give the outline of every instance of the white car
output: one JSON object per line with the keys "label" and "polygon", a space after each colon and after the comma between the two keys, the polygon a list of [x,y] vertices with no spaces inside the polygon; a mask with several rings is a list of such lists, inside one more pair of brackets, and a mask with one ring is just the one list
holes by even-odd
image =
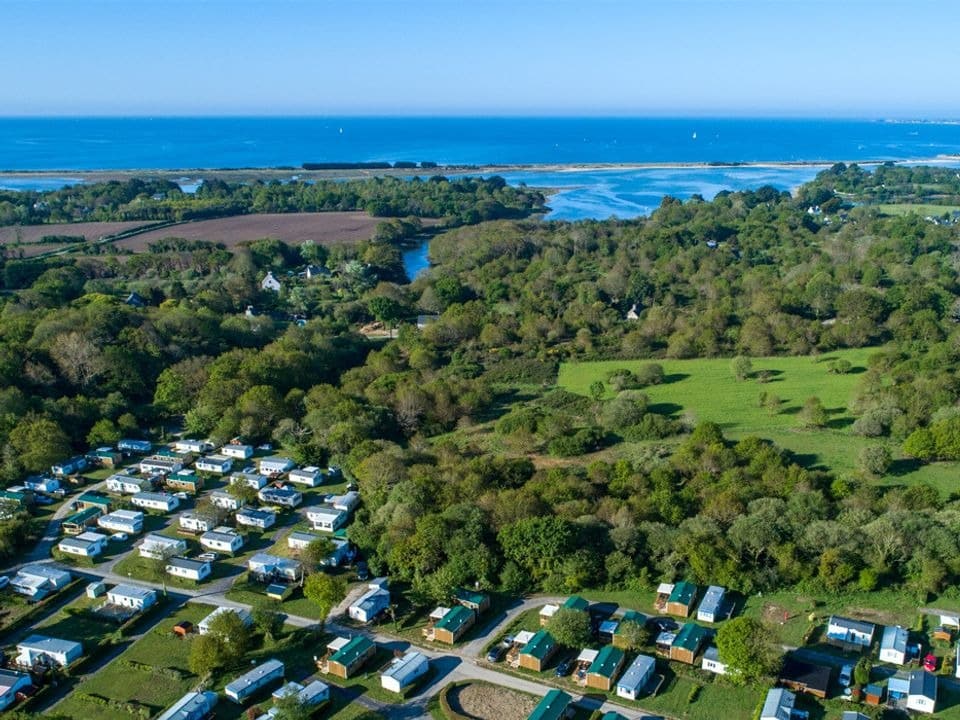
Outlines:
{"label": "white car", "polygon": [[182,491],[174,493],[175,497],[176,497],[181,500],[188,500],[189,497],[187,493]]}
{"label": "white car", "polygon": [[109,540],[117,542],[122,542],[128,540],[128,535],[122,532],[118,532],[109,536]]}

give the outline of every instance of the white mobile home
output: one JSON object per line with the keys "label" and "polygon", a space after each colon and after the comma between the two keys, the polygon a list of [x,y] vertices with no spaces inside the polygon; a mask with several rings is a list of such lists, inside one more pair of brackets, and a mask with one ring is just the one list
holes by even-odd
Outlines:
{"label": "white mobile home", "polygon": [[220,454],[235,459],[246,460],[252,458],[254,453],[254,449],[251,445],[235,444],[228,444],[221,447]]}
{"label": "white mobile home", "polygon": [[364,623],[370,622],[388,607],[390,603],[390,594],[383,581],[376,581],[368,585],[369,590],[348,608],[348,616],[353,620]]}
{"label": "white mobile home", "polygon": [[305,511],[306,518],[311,524],[313,529],[326,532],[334,532],[345,524],[348,518],[347,513],[341,510],[336,509],[331,506],[321,506],[308,507]]}
{"label": "white mobile home", "polygon": [[107,592],[107,602],[111,605],[130,608],[140,611],[148,609],[154,605],[157,601],[157,591],[151,588],[128,584],[126,585],[117,585]]}
{"label": "white mobile home", "polygon": [[415,683],[418,679],[426,675],[429,670],[429,659],[420,652],[409,651],[401,657],[394,660],[389,667],[381,675],[381,684],[384,689],[400,694]]}
{"label": "white mobile home", "polygon": [[257,528],[263,530],[272,527],[276,521],[276,514],[271,511],[263,509],[243,508],[235,513],[235,519],[237,524]]}
{"label": "white mobile home", "polygon": [[266,504],[292,508],[299,506],[302,502],[302,494],[298,491],[292,488],[285,488],[265,487],[258,492],[258,497],[260,501]]}
{"label": "white mobile home", "polygon": [[795,694],[783,688],[773,688],[768,691],[760,716],[760,720],[789,720],[793,717],[793,712],[796,702],[796,698]]}
{"label": "white mobile home", "polygon": [[924,670],[915,670],[910,672],[909,681],[909,691],[906,705],[909,710],[927,713],[935,713],[938,688],[937,676]]}
{"label": "white mobile home", "polygon": [[360,496],[358,492],[354,491],[350,491],[342,495],[334,496],[329,499],[329,504],[336,509],[340,510],[348,514],[352,512],[357,506],[360,500]]}
{"label": "white mobile home", "polygon": [[212,564],[208,561],[195,560],[181,557],[172,557],[167,560],[166,568],[166,572],[172,576],[199,582],[209,577],[212,572]]}
{"label": "white mobile home", "polygon": [[305,707],[312,708],[320,705],[326,702],[330,699],[330,689],[327,684],[319,680],[314,680],[306,686],[296,682],[289,682],[274,692],[272,696],[275,701],[280,700],[290,695],[296,695],[300,703]]}
{"label": "white mobile home", "polygon": [[156,720],[205,720],[211,716],[218,700],[217,694],[209,691],[192,691],[185,695],[161,715]]}
{"label": "white mobile home", "polygon": [[141,460],[139,464],[140,471],[145,474],[154,473],[165,475],[175,473],[183,469],[183,463],[179,458],[161,455],[147,457]]}
{"label": "white mobile home", "polygon": [[284,473],[293,469],[295,464],[290,458],[278,456],[272,456],[270,457],[262,458],[259,462],[258,470],[260,474],[270,476]]}
{"label": "white mobile home", "polygon": [[232,511],[240,509],[243,505],[243,501],[226,491],[220,490],[214,490],[209,496],[211,503],[216,507]]}
{"label": "white mobile home", "polygon": [[323,476],[321,470],[313,465],[308,467],[295,469],[291,470],[288,475],[288,482],[296,484],[304,485],[308,487],[317,487],[323,482]]}
{"label": "white mobile home", "polygon": [[725,588],[718,586],[709,586],[706,591],[697,611],[697,620],[704,622],[715,623],[724,618]]}
{"label": "white mobile home", "polygon": [[704,652],[701,665],[702,669],[706,671],[721,675],[727,674],[728,668],[727,664],[722,662],[719,658],[719,652],[717,647],[713,646],[709,646]]}
{"label": "white mobile home", "polygon": [[136,506],[146,510],[157,511],[165,513],[171,512],[179,507],[180,501],[175,495],[164,493],[142,492],[135,495],[131,498],[131,503]]}
{"label": "white mobile home", "polygon": [[289,581],[296,582],[303,576],[303,565],[298,561],[265,553],[257,553],[248,559],[247,566],[250,573],[266,579],[279,578]]}
{"label": "white mobile home", "polygon": [[214,445],[206,441],[190,439],[182,439],[174,442],[174,450],[179,453],[186,453],[201,454],[209,452],[214,449]]}
{"label": "white mobile home", "polygon": [[899,626],[886,626],[881,639],[879,658],[882,662],[886,662],[898,665],[902,665],[906,664],[907,656],[907,647],[909,635],[907,630]]}
{"label": "white mobile home", "polygon": [[198,625],[198,633],[202,635],[209,633],[212,621],[221,614],[231,612],[237,615],[245,626],[250,627],[253,622],[251,614],[248,610],[241,608],[234,608],[219,606],[203,619]]}
{"label": "white mobile home", "polygon": [[87,468],[88,465],[87,460],[84,456],[76,456],[51,466],[51,471],[54,475],[59,476],[72,475],[78,473]]}
{"label": "white mobile home", "polygon": [[105,548],[108,540],[108,536],[94,532],[83,532],[76,536],[63,539],[58,543],[58,548],[61,552],[82,557],[95,557],[100,555]]}
{"label": "white mobile home", "polygon": [[17,645],[17,664],[24,667],[32,667],[37,664],[44,665],[55,665],[61,667],[67,666],[82,656],[82,645],[77,642],[38,635],[31,635]]}
{"label": "white mobile home", "polygon": [[258,473],[244,472],[235,472],[230,475],[229,479],[231,483],[239,483],[244,484],[256,490],[259,490],[267,485],[268,481],[266,477]]}
{"label": "white mobile home", "polygon": [[616,695],[631,700],[636,700],[655,672],[655,659],[645,655],[638,655],[617,683],[616,688]]}
{"label": "white mobile home", "polygon": [[14,592],[25,596],[29,599],[38,601],[66,587],[72,581],[72,575],[67,571],[59,569],[50,565],[37,565],[24,565],[11,580],[9,585]]}
{"label": "white mobile home", "polygon": [[198,459],[195,464],[196,469],[200,471],[218,474],[224,474],[231,471],[233,464],[233,458],[223,455],[214,454]]}
{"label": "white mobile home", "polygon": [[210,531],[205,532],[200,538],[199,542],[202,547],[207,550],[230,553],[234,553],[240,550],[243,545],[243,536],[230,528],[224,527],[217,527]]}
{"label": "white mobile home", "polygon": [[152,490],[152,484],[147,478],[122,474],[114,474],[107,478],[105,485],[107,490],[114,493],[134,495],[143,492]]}
{"label": "white mobile home", "polygon": [[137,534],[143,530],[144,514],[138,511],[117,510],[97,518],[97,523],[100,528],[113,532],[122,532],[130,534]]}
{"label": "white mobile home", "polygon": [[271,658],[255,668],[227,685],[224,692],[227,697],[237,703],[242,704],[261,689],[283,678],[285,670],[283,663]]}
{"label": "white mobile home", "polygon": [[206,532],[213,529],[217,525],[216,518],[192,511],[188,511],[181,514],[178,519],[179,527],[183,530],[193,533],[199,533]]}
{"label": "white mobile home", "polygon": [[163,559],[178,555],[184,554],[187,550],[186,542],[182,539],[156,534],[149,534],[144,538],[139,547],[139,556],[154,559]]}
{"label": "white mobile home", "polygon": [[118,450],[129,453],[149,453],[152,449],[152,443],[147,440],[143,440],[126,438],[118,441],[117,446]]}

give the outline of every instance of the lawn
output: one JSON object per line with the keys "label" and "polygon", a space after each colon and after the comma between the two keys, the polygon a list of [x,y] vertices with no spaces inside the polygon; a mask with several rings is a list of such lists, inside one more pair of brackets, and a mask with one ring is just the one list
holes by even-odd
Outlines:
{"label": "lawn", "polygon": [[960,206],[952,205],[919,204],[905,203],[892,203],[890,204],[879,204],[875,207],[882,213],[889,215],[904,215],[914,213],[924,217],[941,217],[945,214],[950,214],[956,211],[960,211]]}
{"label": "lawn", "polygon": [[[265,588],[263,584],[248,580],[246,575],[242,575],[226,593],[226,597],[233,601],[253,605],[269,599],[265,594]],[[290,597],[281,603],[277,603],[278,610],[291,615],[319,620],[320,614],[318,606],[312,601],[302,596],[302,592],[298,587]]]}
{"label": "lawn", "polygon": [[125,717],[136,718],[134,713],[125,714],[115,705],[104,705],[91,698],[98,697],[134,706],[146,706],[152,715],[159,713],[193,688],[198,680],[188,670],[190,641],[173,635],[171,629],[176,623],[186,620],[196,624],[210,613],[210,608],[204,605],[188,604],[145,635],[99,673],[88,679],[56,708],[57,712],[78,720],[113,720]]}
{"label": "lawn", "polygon": [[[850,427],[856,418],[846,409],[873,349],[864,348],[834,352],[821,356],[753,358],[753,377],[742,381],[736,380],[730,368],[730,359],[658,360],[667,378],[663,384],[644,388],[653,410],[678,417],[686,415],[698,421],[711,421],[719,424],[728,438],[735,440],[750,435],[768,438],[794,454],[797,461],[806,466],[822,466],[838,472],[854,471],[861,448],[883,442],[851,434]],[[560,368],[558,384],[569,391],[588,396],[591,383],[597,380],[606,381],[608,373],[617,368],[636,369],[652,361],[600,361],[584,363],[564,363]],[[887,484],[929,482],[948,496],[956,487],[956,462],[915,467],[904,462],[895,465],[897,474],[880,481]],[[812,396],[819,397],[829,414],[828,426],[818,431],[799,428],[798,414],[805,400]],[[783,401],[780,412],[773,414],[759,406],[758,400],[762,392],[777,396]],[[828,371],[829,362],[835,359],[848,360],[852,370],[846,374],[833,374]],[[762,370],[771,373],[767,382],[761,382],[758,375]],[[891,451],[898,458],[900,447],[890,442]],[[614,393],[607,387],[607,398]]]}
{"label": "lawn", "polygon": [[105,598],[93,599],[84,594],[36,626],[37,633],[58,638],[64,638],[80,642],[83,646],[85,653],[89,653],[104,637],[117,629],[117,625],[90,612],[91,609],[103,603]]}

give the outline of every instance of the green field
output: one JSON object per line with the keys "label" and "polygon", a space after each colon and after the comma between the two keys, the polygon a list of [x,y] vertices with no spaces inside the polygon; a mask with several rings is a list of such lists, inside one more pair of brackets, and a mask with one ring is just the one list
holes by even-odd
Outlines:
{"label": "green field", "polygon": [[[729,358],[682,360],[656,360],[664,369],[666,380],[663,384],[644,388],[643,392],[649,396],[652,410],[679,417],[687,416],[696,421],[711,421],[720,425],[727,437],[734,440],[750,435],[768,438],[796,455],[796,460],[807,467],[820,466],[841,473],[855,470],[857,457],[863,447],[880,443],[883,439],[864,438],[850,433],[850,426],[856,418],[848,411],[848,405],[873,348],[832,352],[821,356],[753,358],[753,377],[738,382],[731,371]],[[620,368],[635,370],[653,360],[564,363],[560,368],[558,385],[572,392],[588,396],[591,383],[597,380],[605,381],[611,371]],[[889,484],[928,482],[947,496],[956,489],[956,463],[940,463],[907,470],[880,481]],[[798,414],[805,400],[813,395],[819,398],[829,413],[828,427],[818,430],[807,430],[799,426]],[[782,404],[780,412],[773,414],[758,405],[761,392],[780,397]],[[852,371],[847,374],[830,374],[827,365],[835,358],[850,361]],[[899,445],[887,440],[894,457],[900,457]],[[765,383],[757,379],[760,371],[768,371],[771,375]],[[613,394],[608,386],[607,397]]]}
{"label": "green field", "polygon": [[960,206],[952,205],[919,204],[903,203],[892,203],[890,204],[879,204],[876,206],[880,212],[889,215],[904,215],[914,213],[924,217],[941,217],[946,213],[951,213],[955,211],[960,211]]}

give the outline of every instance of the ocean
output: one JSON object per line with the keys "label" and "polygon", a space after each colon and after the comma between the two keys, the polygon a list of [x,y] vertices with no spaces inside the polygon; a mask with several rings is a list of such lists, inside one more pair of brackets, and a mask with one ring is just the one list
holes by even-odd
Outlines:
{"label": "ocean", "polygon": [[[76,181],[73,172],[102,169],[161,169],[289,167],[294,171],[304,162],[431,161],[444,165],[527,164],[576,165],[606,164],[767,163],[828,163],[836,161],[930,161],[938,158],[955,165],[960,154],[960,125],[944,123],[801,119],[701,118],[10,118],[0,119],[0,171],[63,171],[58,176],[36,179],[0,178],[0,187],[15,189],[47,189]],[[503,173],[510,182],[560,189],[551,199],[552,219],[631,217],[649,213],[667,193],[684,199],[697,192],[708,199],[721,189],[738,190],[769,184],[788,190],[811,178],[820,168],[805,166],[708,168],[700,167],[614,169],[561,172],[529,171]]]}

